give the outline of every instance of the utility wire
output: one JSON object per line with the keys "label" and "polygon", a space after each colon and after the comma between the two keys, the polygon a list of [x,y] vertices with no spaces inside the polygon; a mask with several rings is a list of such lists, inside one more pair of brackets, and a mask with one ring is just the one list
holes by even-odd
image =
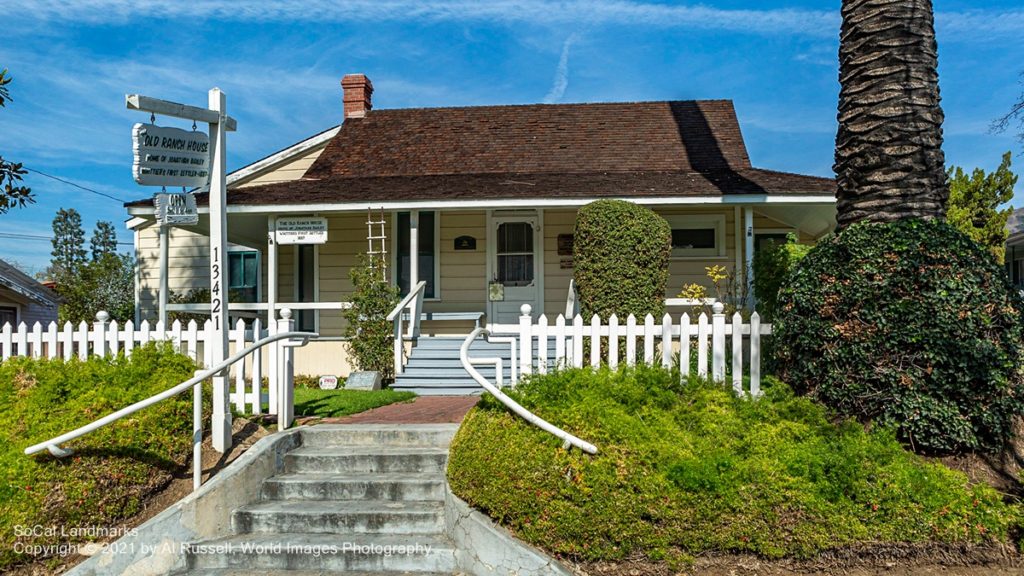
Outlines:
{"label": "utility wire", "polygon": [[33,168],[23,167],[26,170],[63,183],[83,190],[124,204],[127,201],[117,197],[101,192],[95,190],[70,181],[59,177],[48,174]]}
{"label": "utility wire", "polygon": [[[26,240],[46,241],[50,242],[54,239],[48,236],[14,233],[0,232],[0,238],[4,238]],[[133,242],[119,242],[116,244],[133,246]]]}

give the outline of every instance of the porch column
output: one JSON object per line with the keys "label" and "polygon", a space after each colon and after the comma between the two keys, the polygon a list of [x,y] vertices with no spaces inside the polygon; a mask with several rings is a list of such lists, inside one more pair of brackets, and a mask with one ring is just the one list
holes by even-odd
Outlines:
{"label": "porch column", "polygon": [[754,213],[752,207],[746,206],[744,209],[744,225],[745,247],[744,251],[746,274],[745,274],[747,286],[748,298],[748,306],[753,306],[755,303],[753,292],[753,279],[754,275],[753,268],[753,263],[755,244],[753,217]]}
{"label": "porch column", "polygon": [[419,282],[418,257],[418,222],[419,210],[412,210],[410,213],[410,251],[410,273],[409,290],[412,291]]}
{"label": "porch column", "polygon": [[169,286],[168,274],[169,266],[169,231],[166,225],[158,224],[160,252],[159,255],[159,279],[158,312],[158,321],[163,323],[164,329],[168,328],[167,319],[168,321],[167,310]]}
{"label": "porch column", "polygon": [[276,321],[276,309],[278,285],[278,268],[277,260],[278,252],[275,234],[276,226],[276,216],[268,216],[267,221],[268,230],[267,237],[267,299],[268,309],[266,326],[270,327],[272,322]]}

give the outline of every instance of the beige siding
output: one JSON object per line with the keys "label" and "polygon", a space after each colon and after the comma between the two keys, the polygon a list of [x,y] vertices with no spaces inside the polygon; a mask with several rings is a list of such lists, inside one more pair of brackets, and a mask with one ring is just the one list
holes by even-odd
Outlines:
{"label": "beige siding", "polygon": [[314,162],[326,146],[326,143],[309,151],[300,157],[288,160],[236,186],[240,188],[259,185],[296,180],[302,177],[306,171]]}
{"label": "beige siding", "polygon": [[[182,294],[194,289],[209,288],[209,255],[208,237],[191,231],[187,228],[170,228],[169,235],[168,274],[168,284],[170,292]],[[140,231],[139,236],[138,256],[140,272],[140,291],[141,319],[157,320],[160,278],[160,264],[159,227],[154,225]]]}

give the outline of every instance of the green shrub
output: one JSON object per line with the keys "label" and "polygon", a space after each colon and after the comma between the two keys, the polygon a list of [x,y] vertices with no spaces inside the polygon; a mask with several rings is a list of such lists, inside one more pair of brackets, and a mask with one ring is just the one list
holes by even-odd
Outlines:
{"label": "green shrub", "polygon": [[[14,543],[50,546],[64,542],[82,543],[89,538],[63,537],[61,528],[111,527],[140,512],[146,498],[166,485],[183,470],[191,453],[192,423],[192,396],[187,393],[168,399],[65,445],[75,451],[73,457],[59,460],[45,454],[24,456],[23,449],[80,427],[110,413],[169,388],[191,377],[197,367],[188,357],[175,353],[168,344],[152,344],[135,349],[130,360],[122,356],[71,361],[18,358],[0,363],[0,509],[0,572],[31,557],[14,552]],[[15,526],[55,527],[56,533],[17,538]]]}
{"label": "green shrub", "polygon": [[450,447],[448,478],[453,491],[525,540],[563,557],[591,561],[644,557],[679,561],[699,554],[752,553],[769,557],[809,557],[826,550],[864,543],[944,542],[953,543],[1006,542],[1022,514],[1017,506],[1004,504],[996,491],[984,485],[971,485],[965,476],[903,450],[892,430],[875,427],[869,430],[853,421],[833,424],[822,407],[768,377],[763,398],[755,402],[735,397],[729,388],[695,379],[681,384],[678,372],[641,366],[634,369],[566,370],[528,380],[509,393],[532,412],[598,446],[597,456],[562,449],[559,440],[525,422],[488,396],[468,415]]}
{"label": "green shrub", "polygon": [[771,243],[756,252],[753,262],[754,279],[753,284],[754,292],[757,302],[756,309],[763,319],[770,321],[776,317],[778,294],[787,277],[795,267],[807,254],[812,246],[800,244],[795,234],[790,233],[784,243]]}
{"label": "green shrub", "polygon": [[641,319],[649,313],[659,317],[664,314],[664,302],[668,277],[668,263],[671,250],[671,232],[667,222],[649,209],[622,200],[599,200],[581,208],[577,215],[574,234],[574,277],[581,313],[586,319],[596,314],[605,319],[614,314],[623,319],[632,313]]}
{"label": "green shrub", "polygon": [[393,334],[393,324],[385,319],[399,301],[399,289],[385,281],[380,270],[369,258],[362,256],[358,265],[352,268],[350,275],[354,288],[350,299],[352,306],[344,311],[343,315],[347,322],[345,334],[349,339],[347,345],[351,353],[351,361],[356,369],[379,372],[384,380],[394,377]]}
{"label": "green shrub", "polygon": [[797,267],[780,293],[774,338],[780,375],[802,393],[809,393],[843,415],[899,427],[900,438],[925,452],[998,451],[1012,435],[1012,419],[1024,411],[1024,389],[1019,368],[1024,332],[1021,315],[1024,304],[1001,267],[979,245],[944,222],[911,220],[885,224],[858,224],[820,242]]}

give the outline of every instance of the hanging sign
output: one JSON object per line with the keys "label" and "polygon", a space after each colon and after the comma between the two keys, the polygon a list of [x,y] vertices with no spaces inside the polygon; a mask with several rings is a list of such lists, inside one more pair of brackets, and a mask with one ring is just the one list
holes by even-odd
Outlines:
{"label": "hanging sign", "polygon": [[133,150],[134,154],[133,175],[136,182],[144,186],[202,187],[208,184],[210,176],[210,145],[209,136],[202,132],[190,131],[174,128],[137,123],[133,127]]}
{"label": "hanging sign", "polygon": [[328,226],[327,219],[323,217],[278,217],[276,227],[276,240],[279,245],[318,244],[325,244],[327,240]]}
{"label": "hanging sign", "polygon": [[155,195],[154,202],[158,224],[165,226],[196,225],[199,221],[198,207],[193,193],[160,193]]}

